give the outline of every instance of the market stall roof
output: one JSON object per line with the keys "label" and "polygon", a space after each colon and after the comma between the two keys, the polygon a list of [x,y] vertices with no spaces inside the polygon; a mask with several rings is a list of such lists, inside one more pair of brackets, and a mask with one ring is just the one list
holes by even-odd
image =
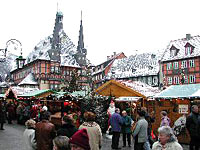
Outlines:
{"label": "market stall roof", "polygon": [[38,90],[27,93],[20,95],[17,96],[20,97],[33,97],[40,96],[41,95],[49,92],[50,93],[57,93],[50,89],[45,89],[43,90]]}
{"label": "market stall roof", "polygon": [[97,93],[104,96],[108,96],[123,97],[127,96],[142,97],[144,98],[151,97],[160,92],[160,90],[156,87],[152,87],[146,84],[139,81],[134,81],[130,80],[126,81],[120,80],[111,80],[100,86],[96,91]]}
{"label": "market stall roof", "polygon": [[18,96],[21,95],[32,92],[33,91],[37,91],[40,89],[36,88],[25,88],[17,86],[12,87],[8,88],[8,89],[5,93],[5,98],[16,98],[16,100]]}
{"label": "market stall roof", "polygon": [[59,99],[66,96],[71,95],[67,92],[56,92],[52,94],[51,95],[51,96],[56,97],[58,99]]}
{"label": "market stall roof", "polygon": [[4,98],[5,94],[0,94],[0,98]]}
{"label": "market stall roof", "polygon": [[84,97],[86,96],[86,91],[75,91],[70,94],[75,97],[81,96]]}
{"label": "market stall roof", "polygon": [[116,99],[115,100],[115,101],[122,102],[136,102],[142,98],[143,97],[120,97]]}
{"label": "market stall roof", "polygon": [[160,93],[154,96],[154,98],[166,99],[175,98],[191,98],[200,97],[200,84],[187,84],[185,85],[172,85],[167,88]]}

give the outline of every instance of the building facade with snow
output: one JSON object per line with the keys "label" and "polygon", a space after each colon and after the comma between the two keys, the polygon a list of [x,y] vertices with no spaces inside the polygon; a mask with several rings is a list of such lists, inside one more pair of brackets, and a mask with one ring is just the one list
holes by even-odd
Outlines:
{"label": "building facade with snow", "polygon": [[[73,71],[76,70],[79,74],[83,71],[81,67],[86,65],[88,60],[86,59],[87,51],[84,47],[83,37],[83,33],[82,18],[79,33],[78,50],[75,46],[71,40],[66,34],[63,29],[63,16],[62,12],[57,12],[56,16],[54,29],[53,34],[42,40],[36,45],[33,51],[29,54],[23,67],[19,67],[15,66],[11,72],[11,76],[15,84],[21,86],[25,87],[29,86],[36,87],[38,86],[39,89],[59,89],[63,86],[67,86],[67,82],[68,84],[72,78],[71,76]],[[86,82],[85,76],[80,76],[82,77],[78,80],[82,82],[80,83]],[[77,55],[82,56],[81,60],[84,59],[84,61],[80,61],[80,59]]]}
{"label": "building facade with snow", "polygon": [[95,88],[99,87],[100,86],[104,83],[105,83],[106,79],[106,77],[108,74],[108,73],[110,70],[114,61],[118,59],[121,59],[126,57],[124,53],[123,52],[116,54],[116,52],[114,52],[113,55],[109,56],[107,56],[107,60],[104,62],[94,67],[93,66],[92,73],[92,78]]}
{"label": "building facade with snow", "polygon": [[195,36],[191,36],[190,34],[186,34],[186,38],[184,38],[176,40],[172,40],[167,47],[161,59],[160,63],[162,71],[163,85],[166,86],[184,84],[199,84],[200,82],[200,37],[199,35]]}
{"label": "building facade with snow", "polygon": [[106,80],[115,79],[122,80],[126,80],[139,81],[144,83],[153,87],[158,87],[160,83],[159,82],[159,64],[160,54],[148,53],[140,53],[142,54],[138,54],[132,55],[126,58],[118,59],[113,62],[112,66],[109,71],[106,77]]}

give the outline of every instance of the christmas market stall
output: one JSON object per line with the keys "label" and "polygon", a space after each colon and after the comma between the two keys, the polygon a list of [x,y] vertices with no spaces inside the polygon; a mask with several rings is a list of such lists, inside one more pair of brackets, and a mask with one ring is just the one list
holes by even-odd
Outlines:
{"label": "christmas market stall", "polygon": [[116,106],[121,108],[122,109],[127,109],[127,108],[131,109],[130,114],[135,116],[135,111],[136,107],[138,109],[147,105],[147,101],[151,100],[154,95],[160,92],[160,91],[158,88],[149,86],[146,84],[139,81],[135,81],[127,80],[129,81],[115,80],[111,80],[100,86],[96,91],[97,93],[104,96],[109,96],[114,97],[114,98],[116,102]]}
{"label": "christmas market stall", "polygon": [[61,125],[61,118],[65,115],[67,115],[73,118],[74,122],[78,127],[79,124],[77,120],[78,120],[77,114],[78,116],[80,109],[80,107],[79,100],[71,95],[71,93],[65,92],[56,92],[56,93],[49,95],[46,100],[43,101],[43,104],[47,106],[48,106],[49,110],[50,111],[52,115],[51,116],[51,122],[54,124],[59,128]]}
{"label": "christmas market stall", "polygon": [[9,87],[7,91],[6,90],[5,95],[4,97],[8,104],[8,102],[17,103],[15,102],[19,101],[20,97],[19,95],[21,95],[29,93],[34,91],[38,91],[40,89],[36,88],[24,88],[16,86],[12,87]]}
{"label": "christmas market stall", "polygon": [[47,99],[45,98],[47,97],[53,93],[56,93],[52,90],[48,89],[43,89],[45,90],[36,90],[24,93],[25,94],[18,95],[18,99],[21,100],[33,100],[31,101],[35,100],[38,101],[43,100]]}
{"label": "christmas market stall", "polygon": [[200,106],[200,84],[188,84],[186,85],[172,85],[167,88],[160,93],[154,96],[155,102],[154,100],[152,105],[156,106],[155,107],[156,121],[153,125],[153,129],[157,129],[160,125],[161,118],[160,113],[163,109],[164,110],[168,113],[168,117],[169,117],[171,121],[170,126],[173,127],[175,133],[180,143],[189,143],[190,138],[185,126],[186,124],[186,116],[190,113],[190,109],[193,104]]}

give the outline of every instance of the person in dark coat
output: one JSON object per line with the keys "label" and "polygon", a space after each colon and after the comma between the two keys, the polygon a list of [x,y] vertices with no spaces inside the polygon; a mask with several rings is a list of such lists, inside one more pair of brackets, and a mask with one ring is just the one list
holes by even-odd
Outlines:
{"label": "person in dark coat", "polygon": [[154,111],[153,111],[149,114],[146,107],[142,107],[141,110],[143,110],[145,113],[145,119],[148,123],[148,130],[147,128],[148,139],[146,143],[145,141],[144,148],[146,150],[150,150],[154,142],[154,141],[151,136],[152,130],[152,123],[154,123],[155,122]]}
{"label": "person in dark coat", "polygon": [[119,140],[121,131],[122,119],[120,114],[120,110],[121,109],[117,108],[116,107],[115,112],[111,117],[110,120],[111,130],[113,135],[112,138],[112,143],[111,147],[114,149],[122,149],[118,147],[119,145]]}
{"label": "person in dark coat", "polygon": [[36,136],[37,150],[52,150],[53,148],[53,139],[54,139],[56,134],[55,130],[55,126],[51,123],[49,122],[50,114],[48,112],[44,112],[41,117],[42,121],[38,122],[36,125]]}
{"label": "person in dark coat", "polygon": [[197,105],[193,105],[191,108],[191,112],[189,116],[186,119],[186,127],[188,130],[191,138],[190,145],[190,150],[193,150],[193,147],[195,147],[195,150],[198,150],[200,145],[200,116],[198,111],[198,107]]}
{"label": "person in dark coat", "polygon": [[1,102],[0,107],[0,123],[1,125],[0,130],[4,130],[3,126],[5,122],[6,116],[6,109],[3,102],[2,104]]}
{"label": "person in dark coat", "polygon": [[57,134],[57,136],[67,136],[69,139],[77,130],[77,129],[73,124],[71,118],[68,116],[64,116],[62,119],[62,125],[60,129],[58,129]]}
{"label": "person in dark coat", "polygon": [[10,102],[7,104],[7,111],[8,115],[7,118],[8,116],[7,120],[8,118],[8,123],[11,124],[12,124],[12,120],[14,119],[15,113],[14,105]]}
{"label": "person in dark coat", "polygon": [[121,131],[123,135],[123,147],[126,147],[126,138],[128,142],[128,146],[131,147],[131,117],[126,114],[128,113],[124,110],[123,112],[122,110],[122,119],[123,123],[121,129]]}

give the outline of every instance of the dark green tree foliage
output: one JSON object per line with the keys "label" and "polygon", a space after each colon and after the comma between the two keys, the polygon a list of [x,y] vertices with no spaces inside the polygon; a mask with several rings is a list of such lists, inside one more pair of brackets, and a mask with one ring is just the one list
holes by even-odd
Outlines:
{"label": "dark green tree foliage", "polygon": [[108,97],[98,96],[94,96],[87,98],[83,98],[79,101],[81,101],[81,110],[82,114],[87,111],[90,111],[96,114],[96,121],[100,126],[102,130],[102,132],[106,132],[106,131],[108,127],[108,119],[107,110],[109,106],[109,101]]}
{"label": "dark green tree foliage", "polygon": [[78,84],[79,76],[77,70],[73,70],[71,74],[71,79],[69,83],[69,85],[67,89],[68,92],[72,92],[80,90],[80,88]]}

